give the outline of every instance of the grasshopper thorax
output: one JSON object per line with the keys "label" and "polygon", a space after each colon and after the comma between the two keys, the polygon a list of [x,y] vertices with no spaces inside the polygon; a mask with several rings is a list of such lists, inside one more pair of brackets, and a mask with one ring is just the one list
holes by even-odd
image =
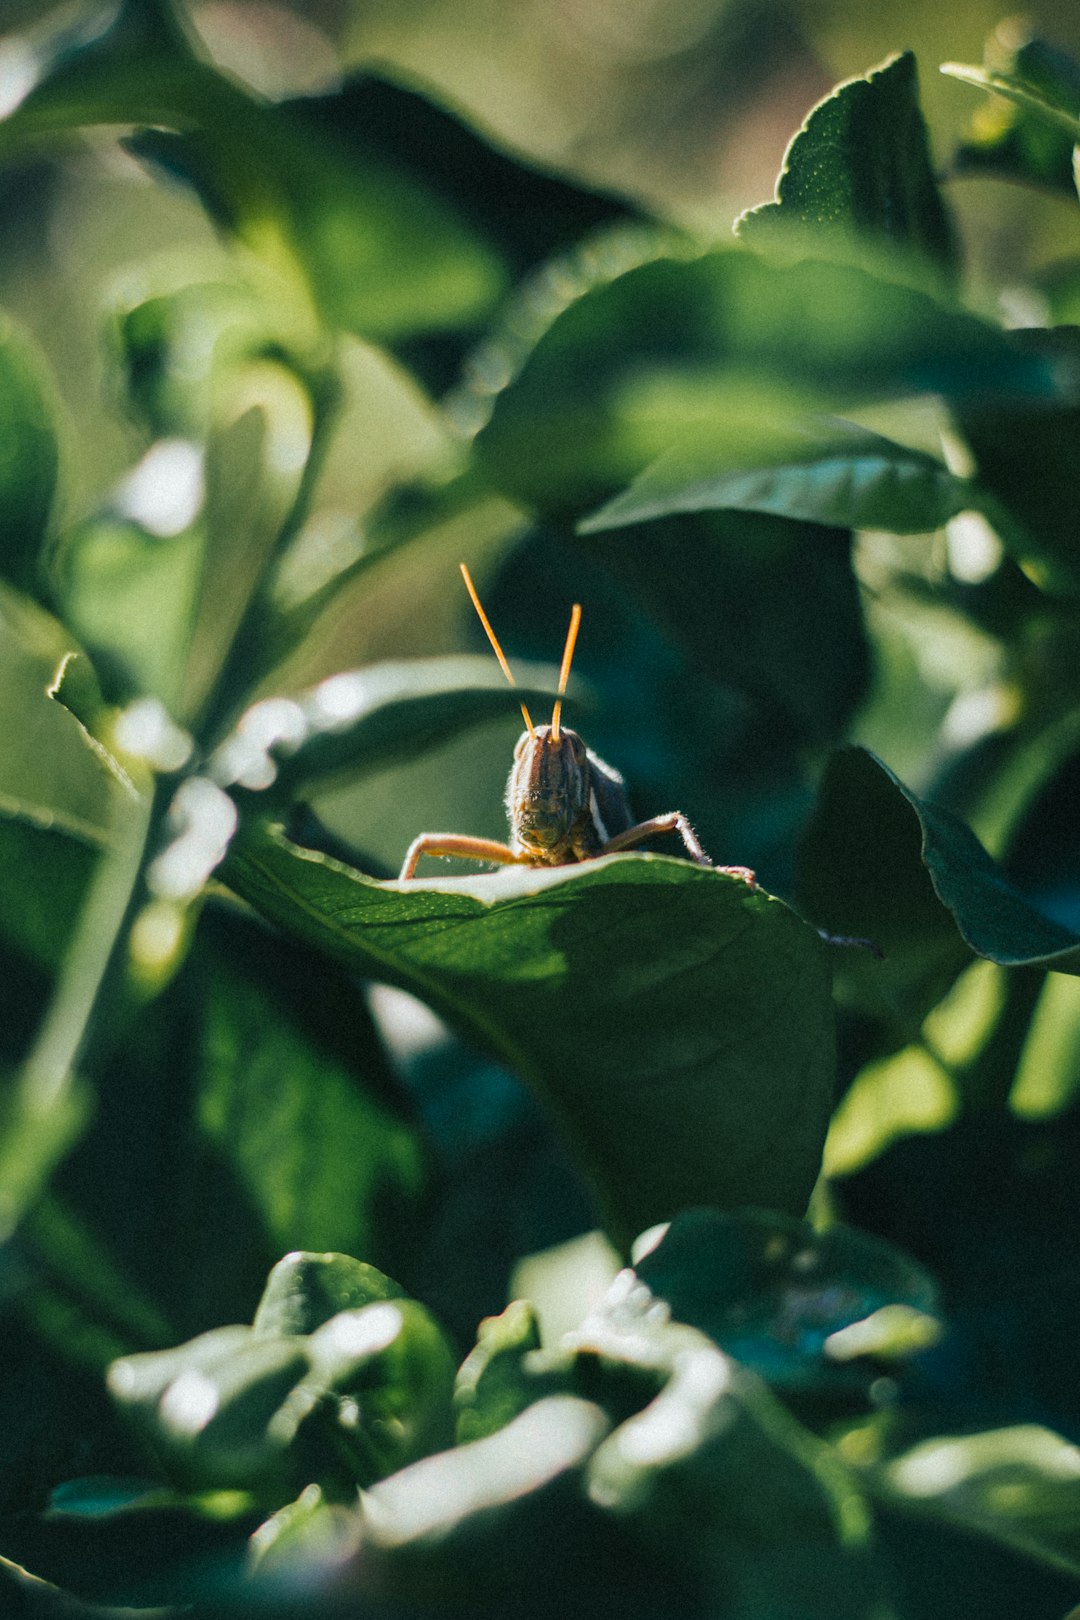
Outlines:
{"label": "grasshopper thorax", "polygon": [[521,735],[515,748],[514,762],[507,785],[506,802],[512,837],[512,847],[542,864],[559,864],[577,857],[572,852],[583,822],[589,818],[591,772],[588,751],[579,734],[565,727],[539,725]]}

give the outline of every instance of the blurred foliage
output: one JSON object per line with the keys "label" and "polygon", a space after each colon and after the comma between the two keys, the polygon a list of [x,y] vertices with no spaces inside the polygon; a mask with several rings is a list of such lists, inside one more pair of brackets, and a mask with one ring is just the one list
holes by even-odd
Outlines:
{"label": "blurred foliage", "polygon": [[[1079,36],[1074,9],[1043,7],[1037,29],[987,9],[731,0],[244,5],[228,0],[8,8],[0,51],[0,911],[0,1601],[26,1615],[336,1616],[530,1613],[896,1619],[1063,1617],[1080,1599],[1080,1237],[1075,1190],[1080,1164],[1080,544],[1077,537]],[[585,612],[564,718],[619,769],[641,817],[684,811],[721,869],[677,859],[674,843],[570,865],[391,876],[423,830],[498,839],[518,698],[546,716],[571,601]],[[456,577],[466,558],[520,683],[509,692]]]}

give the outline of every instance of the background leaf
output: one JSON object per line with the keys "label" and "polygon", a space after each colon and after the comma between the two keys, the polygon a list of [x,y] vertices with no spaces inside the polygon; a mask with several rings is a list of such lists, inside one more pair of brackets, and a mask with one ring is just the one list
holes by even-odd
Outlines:
{"label": "background leaf", "polygon": [[816,246],[842,233],[848,251],[865,251],[886,245],[935,264],[951,276],[957,269],[957,249],[952,225],[937,185],[919,99],[915,56],[907,50],[860,77],[843,83],[812,111],[789,147],[777,185],[777,200],[742,214],[736,232],[753,247],[767,247],[777,226],[816,228]]}

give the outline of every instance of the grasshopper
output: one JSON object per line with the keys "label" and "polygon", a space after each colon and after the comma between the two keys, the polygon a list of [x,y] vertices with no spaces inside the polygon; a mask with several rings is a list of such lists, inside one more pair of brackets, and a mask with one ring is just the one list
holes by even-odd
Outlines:
{"label": "grasshopper", "polygon": [[[423,833],[410,844],[399,879],[413,879],[421,856],[451,856],[500,865],[559,866],[631,849],[660,834],[678,833],[690,859],[700,866],[712,866],[686,816],[675,810],[637,823],[630,812],[622,776],[586,746],[579,734],[561,724],[561,712],[581,619],[581,604],[573,605],[550,725],[535,725],[524,702],[520,705],[526,729],[517,742],[506,794],[511,839],[508,843],[462,834]],[[517,684],[481,603],[465,563],[459,566],[472,602],[508,683]],[[744,867],[721,867],[723,871],[756,886],[753,872]]]}

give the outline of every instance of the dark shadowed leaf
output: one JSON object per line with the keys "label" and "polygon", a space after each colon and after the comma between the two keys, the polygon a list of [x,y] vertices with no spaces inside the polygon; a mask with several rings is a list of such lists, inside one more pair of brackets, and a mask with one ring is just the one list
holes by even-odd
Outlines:
{"label": "dark shadowed leaf", "polygon": [[847,749],[835,755],[827,770],[801,854],[800,899],[808,915],[832,931],[865,935],[884,949],[883,982],[891,975],[894,956],[901,973],[922,958],[924,973],[956,974],[969,951],[1006,966],[1049,968],[1072,974],[1080,973],[1080,937],[1040,913],[1008,880],[968,827],[944,809],[916,796],[880,761],[863,749]]}
{"label": "dark shadowed leaf", "polygon": [[50,391],[38,356],[6,317],[0,317],[0,576],[23,591],[39,597],[43,591],[42,552],[57,483],[58,453]]}
{"label": "dark shadowed leaf", "polygon": [[818,937],[778,901],[732,877],[659,856],[614,857],[578,868],[506,870],[490,877],[382,885],[329,858],[294,846],[278,832],[255,826],[233,847],[226,880],[269,919],[351,967],[411,990],[535,1087],[551,1108],[601,1195],[611,1230],[620,1242],[690,1203],[763,1203],[801,1214],[815,1180],[833,1085],[828,969]]}
{"label": "dark shadowed leaf", "polygon": [[753,247],[768,246],[777,227],[813,227],[828,251],[830,240],[856,252],[855,238],[930,261],[950,273],[956,268],[956,246],[952,227],[937,185],[919,99],[915,56],[908,50],[864,75],[841,84],[811,112],[789,147],[778,182],[776,200],[744,213],[737,225],[738,234]]}

